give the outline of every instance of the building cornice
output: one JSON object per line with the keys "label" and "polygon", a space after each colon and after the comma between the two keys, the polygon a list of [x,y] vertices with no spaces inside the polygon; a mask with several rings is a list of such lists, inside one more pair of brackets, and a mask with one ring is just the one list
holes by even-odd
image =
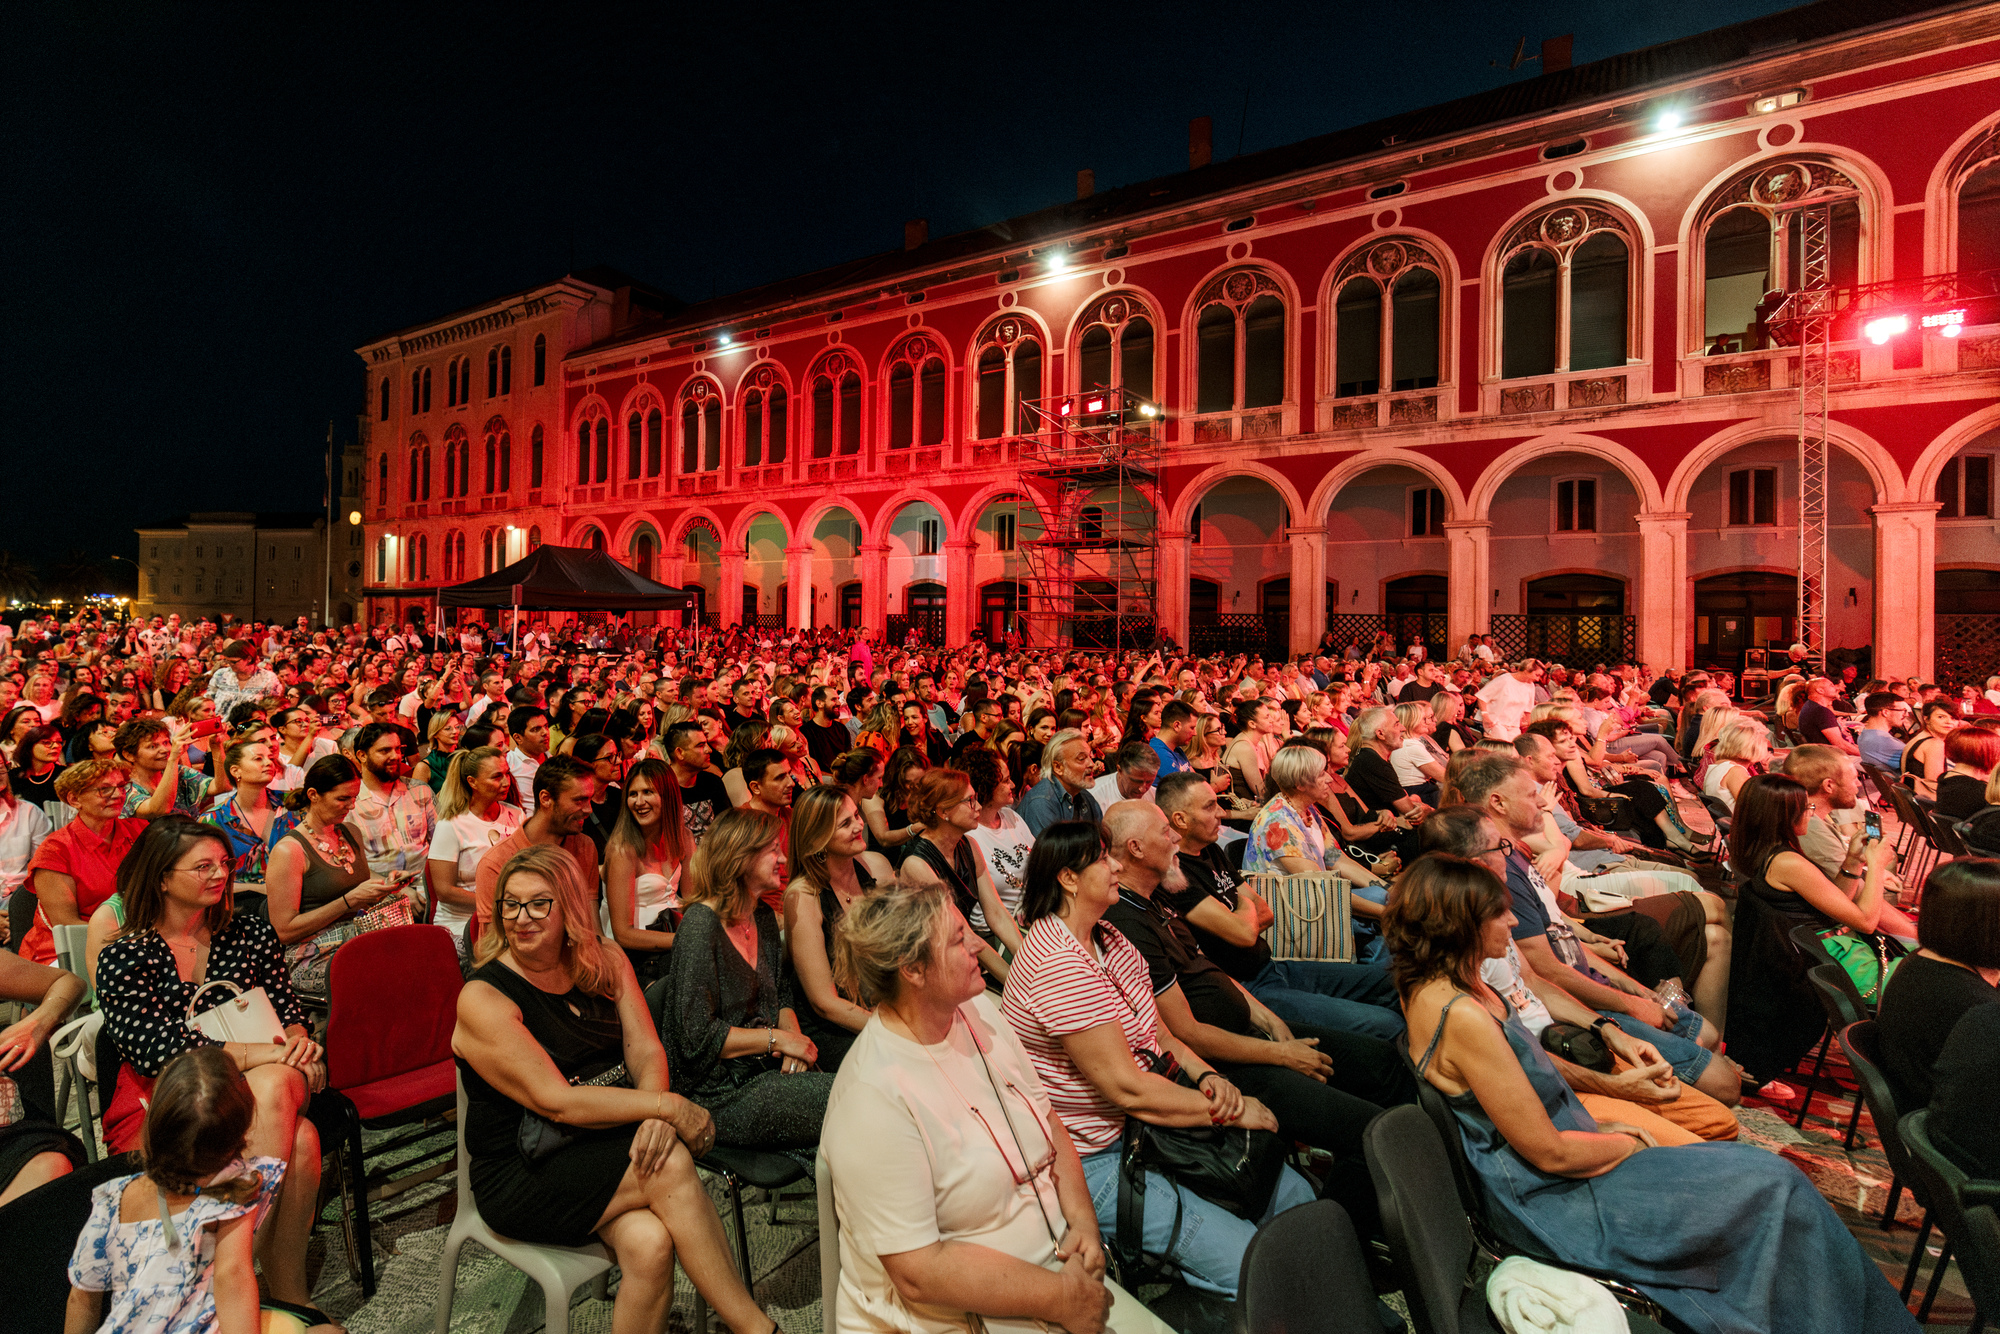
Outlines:
{"label": "building cornice", "polygon": [[579,307],[603,294],[600,289],[573,279],[545,287],[427,326],[417,326],[355,349],[371,366],[435,350],[459,342],[502,331],[519,322]]}

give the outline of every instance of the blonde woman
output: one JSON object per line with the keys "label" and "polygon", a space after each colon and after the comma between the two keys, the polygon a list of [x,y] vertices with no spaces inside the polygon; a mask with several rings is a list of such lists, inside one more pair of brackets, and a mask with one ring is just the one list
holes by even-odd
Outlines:
{"label": "blonde woman", "polygon": [[482,858],[495,845],[517,834],[525,817],[521,809],[505,801],[512,785],[503,750],[493,747],[480,747],[452,753],[437,806],[437,821],[426,859],[426,879],[430,895],[433,922],[450,930],[460,946],[461,957],[470,958],[469,927],[473,919],[477,868]]}
{"label": "blonde woman", "polygon": [[[672,1300],[676,1260],[734,1334],[772,1334],[776,1323],[755,1304],[730,1260],[722,1227],[693,1163],[714,1144],[716,1131],[706,1111],[669,1089],[669,1064],[627,961],[597,936],[592,890],[575,860],[557,846],[537,844],[509,857],[495,888],[495,915],[477,945],[478,968],[460,993],[452,1044],[463,1071],[467,1109],[462,1131],[470,1164],[470,1185],[483,1217],[502,1235],[534,1244],[580,1246],[598,1239],[613,1251],[623,1273],[612,1316],[617,1329],[663,1329]],[[606,1087],[589,1082],[623,1065],[626,1080]],[[541,1138],[551,1144],[546,1152],[530,1154],[521,1145]],[[536,1121],[552,1134],[536,1137]]]}
{"label": "blonde woman", "polygon": [[832,963],[836,929],[857,902],[896,880],[886,858],[867,849],[867,828],[853,795],[836,786],[807,789],[794,800],[789,841],[796,873],[785,893],[786,946],[806,1004],[798,1007],[802,1032],[818,1046],[820,1068],[836,1072],[855,1037],[867,1023],[871,1014],[836,983]]}
{"label": "blonde woman", "polygon": [[707,830],[684,876],[685,909],[676,938],[666,986],[660,989],[654,1016],[685,1094],[713,1115],[718,1142],[748,1148],[803,1148],[817,1143],[833,1076],[813,1071],[818,1048],[799,1028],[790,970],[783,967],[778,920],[765,900],[783,890],[782,824],[773,816],[740,807],[722,814]]}
{"label": "blonde woman", "polygon": [[687,828],[679,786],[667,764],[651,757],[641,760],[626,776],[619,815],[607,841],[605,856],[605,909],[611,936],[626,951],[643,985],[665,975],[680,915],[683,869],[694,852],[694,841]]}
{"label": "blonde woman", "polygon": [[771,727],[763,745],[780,751],[785,756],[797,790],[802,791],[818,786],[826,781],[823,772],[811,756],[804,735],[797,729],[785,723],[774,723]]}
{"label": "blonde woman", "polygon": [[1702,779],[1702,795],[1721,801],[1730,811],[1734,811],[1737,795],[1745,781],[1765,771],[1770,755],[1767,729],[1762,724],[1747,718],[1741,718],[1723,728],[1714,741],[1714,756]]}

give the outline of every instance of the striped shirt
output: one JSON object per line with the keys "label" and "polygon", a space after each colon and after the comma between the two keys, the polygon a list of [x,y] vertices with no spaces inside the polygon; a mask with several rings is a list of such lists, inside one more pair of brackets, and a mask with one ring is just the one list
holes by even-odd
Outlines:
{"label": "striped shirt", "polygon": [[1061,1038],[1109,1022],[1120,1023],[1138,1069],[1149,1069],[1149,1058],[1138,1055],[1156,1050],[1157,1017],[1147,966],[1137,949],[1116,929],[1101,923],[1095,933],[1102,957],[1094,958],[1059,919],[1051,915],[1032,924],[1010,969],[1003,997],[1003,1012],[1018,1035],[1080,1155],[1117,1146],[1123,1131],[1124,1115],[1091,1084],[1066,1053]]}

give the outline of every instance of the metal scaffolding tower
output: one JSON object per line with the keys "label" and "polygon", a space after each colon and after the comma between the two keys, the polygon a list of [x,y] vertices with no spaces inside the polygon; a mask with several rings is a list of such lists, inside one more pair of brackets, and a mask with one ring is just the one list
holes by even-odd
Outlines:
{"label": "metal scaffolding tower", "polygon": [[1021,402],[1024,429],[1019,473],[1023,502],[1033,502],[1035,516],[1017,509],[1016,534],[1030,580],[1019,613],[1032,642],[1121,650],[1152,646],[1157,632],[1158,526],[1154,504],[1159,482],[1159,432],[1151,405],[1124,390],[1101,389]]}
{"label": "metal scaffolding tower", "polygon": [[1791,299],[1800,354],[1798,455],[1800,484],[1800,507],[1796,634],[1814,663],[1825,663],[1828,466],[1828,416],[1835,295],[1829,266],[1833,202],[1821,200],[1800,210],[1800,286]]}

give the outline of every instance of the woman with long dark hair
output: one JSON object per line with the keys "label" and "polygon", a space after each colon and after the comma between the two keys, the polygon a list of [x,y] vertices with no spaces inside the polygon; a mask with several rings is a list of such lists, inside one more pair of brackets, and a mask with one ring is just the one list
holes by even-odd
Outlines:
{"label": "woman with long dark hair", "polygon": [[1802,1172],[1763,1148],[1726,1142],[1658,1148],[1646,1132],[1620,1123],[1596,1121],[1579,1101],[1508,1001],[1486,984],[1484,962],[1506,957],[1515,923],[1505,882],[1477,860],[1431,854],[1419,859],[1398,880],[1384,924],[1409,1025],[1409,1051],[1420,1075],[1449,1101],[1484,1203],[1483,1217],[1512,1243],[1631,1281],[1688,1327],[1706,1334],[1752,1329],[1784,1334],[1873,1334],[1917,1329],[1889,1284]]}
{"label": "woman with long dark hair", "polygon": [[619,815],[607,841],[605,855],[605,910],[613,937],[630,958],[643,986],[665,975],[681,912],[683,872],[696,847],[687,829],[679,788],[668,765],[649,757],[632,767],[621,790]]}
{"label": "woman with long dark hair", "polygon": [[833,965],[835,930],[855,903],[896,878],[886,859],[867,848],[867,827],[851,794],[834,785],[805,789],[793,801],[789,842],[794,874],[784,897],[787,954],[805,1004],[796,1007],[802,1032],[818,1046],[818,1068],[834,1072],[871,1013],[836,984]]}

